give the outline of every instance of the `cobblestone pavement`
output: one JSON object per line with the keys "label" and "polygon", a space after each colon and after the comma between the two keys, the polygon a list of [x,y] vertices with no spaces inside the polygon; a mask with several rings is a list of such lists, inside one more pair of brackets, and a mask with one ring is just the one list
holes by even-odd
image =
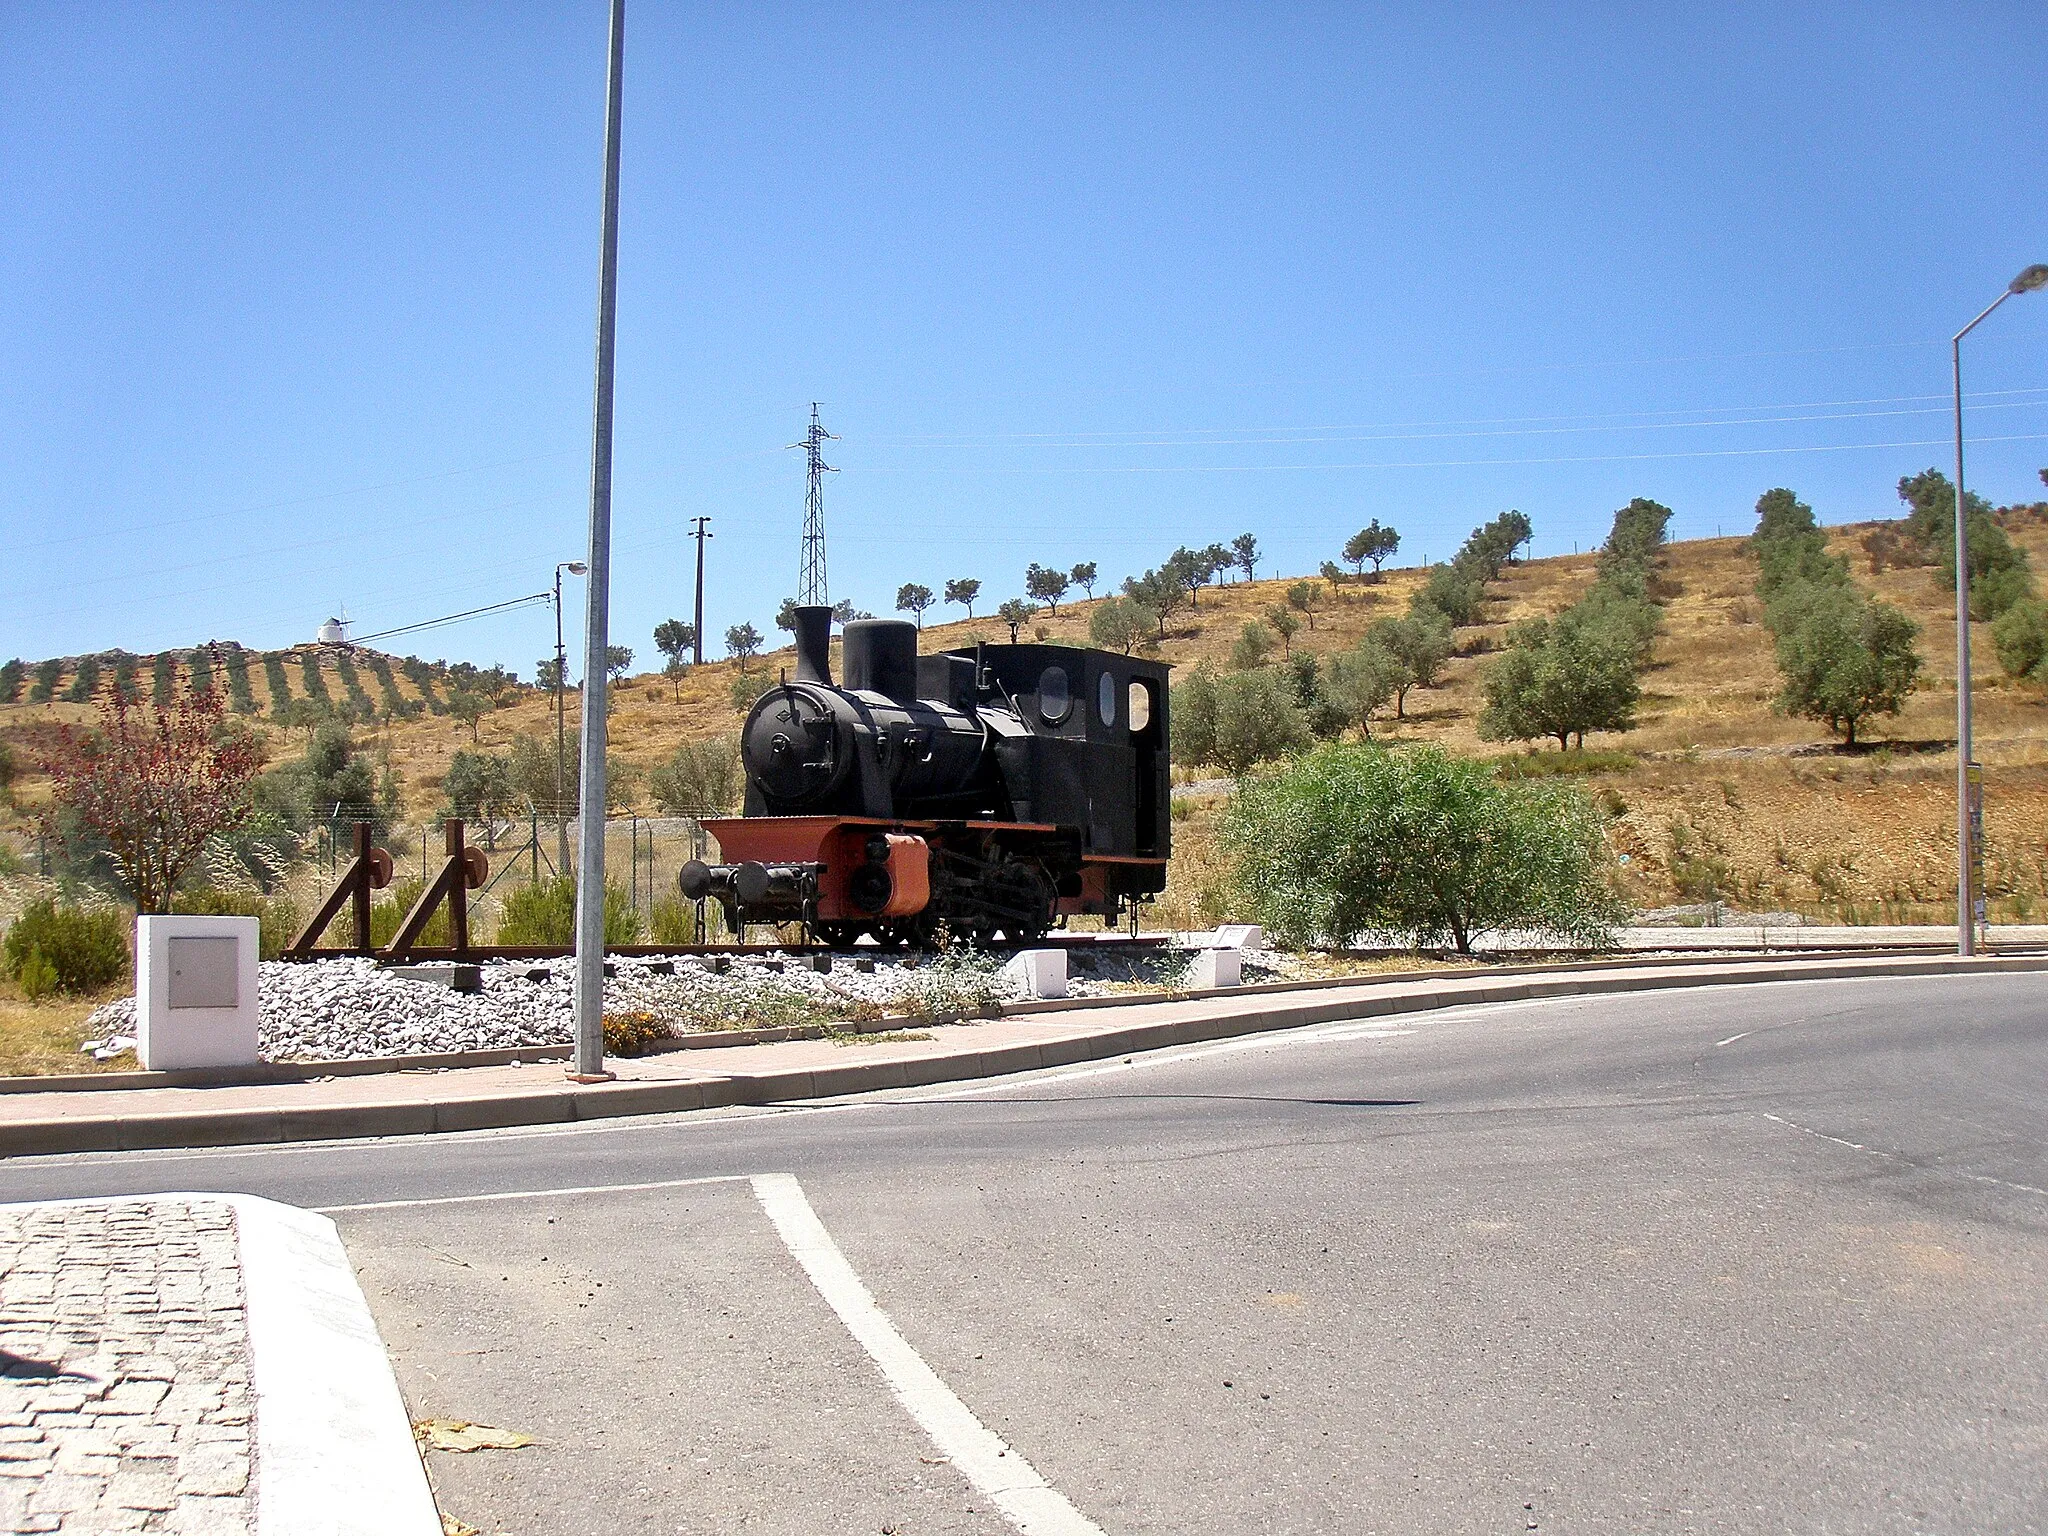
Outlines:
{"label": "cobblestone pavement", "polygon": [[219,1536],[251,1532],[252,1393],[234,1212],[225,1204],[150,1199],[0,1209],[0,1532],[169,1532]]}

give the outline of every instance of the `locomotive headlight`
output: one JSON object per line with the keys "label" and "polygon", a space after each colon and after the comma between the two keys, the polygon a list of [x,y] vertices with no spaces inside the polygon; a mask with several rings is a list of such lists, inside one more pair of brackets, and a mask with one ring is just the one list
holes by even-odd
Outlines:
{"label": "locomotive headlight", "polygon": [[886,836],[878,834],[867,838],[864,847],[865,858],[872,864],[886,864],[890,856],[890,845]]}

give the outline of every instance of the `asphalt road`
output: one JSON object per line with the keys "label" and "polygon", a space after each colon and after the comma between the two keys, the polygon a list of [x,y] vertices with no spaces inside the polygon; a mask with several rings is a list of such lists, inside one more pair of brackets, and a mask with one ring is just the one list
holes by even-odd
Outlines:
{"label": "asphalt road", "polygon": [[485,1530],[539,1536],[665,1531],[997,1533],[1013,1528],[914,1420],[770,1223],[748,1175],[793,1174],[830,1237],[914,1351],[1008,1448],[1104,1532],[2022,1532],[2048,1525],[2048,1157],[2038,1125],[2048,1097],[2048,978],[1794,983],[1493,1007],[1269,1036],[945,1091],[597,1126],[218,1153],[103,1155],[0,1164],[0,1199],[178,1189],[240,1189],[314,1207],[442,1200],[336,1213],[414,1410],[529,1430],[538,1448],[430,1458],[446,1509]]}

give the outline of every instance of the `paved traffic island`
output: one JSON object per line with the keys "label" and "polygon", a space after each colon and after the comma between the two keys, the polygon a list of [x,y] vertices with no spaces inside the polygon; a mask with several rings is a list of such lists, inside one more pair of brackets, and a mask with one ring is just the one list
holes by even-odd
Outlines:
{"label": "paved traffic island", "polygon": [[157,1532],[212,1536],[285,1530],[423,1536],[442,1530],[394,1380],[350,1265],[327,1218],[247,1196],[167,1195],[145,1198],[0,1206],[0,1529],[17,1532]]}
{"label": "paved traffic island", "polygon": [[1925,976],[2048,971],[2048,956],[1834,956],[1603,962],[1354,978],[1340,982],[1267,984],[1178,999],[1129,1002],[1101,998],[1009,1005],[999,1018],[607,1061],[617,1080],[590,1085],[566,1082],[559,1063],[546,1061],[211,1087],[175,1086],[0,1094],[0,1156],[424,1134],[810,1100],[991,1077],[1260,1032],[1484,1003],[1700,986],[1875,976]]}

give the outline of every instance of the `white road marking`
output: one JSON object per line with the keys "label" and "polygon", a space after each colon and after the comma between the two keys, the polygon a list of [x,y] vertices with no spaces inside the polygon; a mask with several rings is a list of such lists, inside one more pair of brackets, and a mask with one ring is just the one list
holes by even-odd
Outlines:
{"label": "white road marking", "polygon": [[1763,1112],[1763,1118],[1798,1132],[1872,1157],[1890,1161],[1906,1161],[1899,1154],[1876,1149],[1819,1131],[1767,1112]]}
{"label": "white road marking", "polygon": [[1715,1042],[1716,1049],[1733,1043],[1754,1033],[1754,1031],[1743,1031]]}
{"label": "white road marking", "polygon": [[387,1200],[313,1208],[325,1216],[343,1213],[545,1198],[559,1196],[648,1191],[691,1186],[745,1181],[746,1175],[725,1175],[647,1182],[484,1193],[458,1196]]}
{"label": "white road marking", "polygon": [[2040,1196],[2048,1196],[2048,1190],[2038,1187],[2001,1179],[1991,1176],[1975,1174],[1968,1174],[1962,1176],[1971,1181],[1987,1183],[2001,1187]]}
{"label": "white road marking", "polygon": [[752,1178],[753,1191],[791,1253],[826,1302],[878,1366],[896,1396],[940,1451],[1022,1532],[1030,1536],[1104,1536],[1103,1531],[1053,1488],[1025,1459],[987,1428],[913,1349],[878,1305],[825,1229],[793,1176],[769,1173]]}
{"label": "white road marking", "polygon": [[[1386,1038],[1414,1033],[1414,1029],[1320,1025],[1279,1032],[1256,1034],[1179,1050],[1145,1050],[1111,1062],[1083,1067],[1012,1075],[973,1086],[938,1087],[928,1093],[876,1101],[875,1107],[886,1105],[928,1104],[1008,1091],[1018,1091],[1227,1054],[1290,1045]],[[869,1106],[843,1105],[825,1109]]]}
{"label": "white road marking", "polygon": [[[1870,1147],[1819,1131],[1767,1112],[1762,1117],[1803,1134],[1885,1161],[1911,1164],[1909,1159],[1900,1154]],[[1981,1174],[1959,1173],[1954,1176],[1970,1182],[1979,1182],[2038,1196],[2048,1196],[2047,1189]],[[1945,1171],[1935,1167],[1924,1170],[1935,1174]]]}

